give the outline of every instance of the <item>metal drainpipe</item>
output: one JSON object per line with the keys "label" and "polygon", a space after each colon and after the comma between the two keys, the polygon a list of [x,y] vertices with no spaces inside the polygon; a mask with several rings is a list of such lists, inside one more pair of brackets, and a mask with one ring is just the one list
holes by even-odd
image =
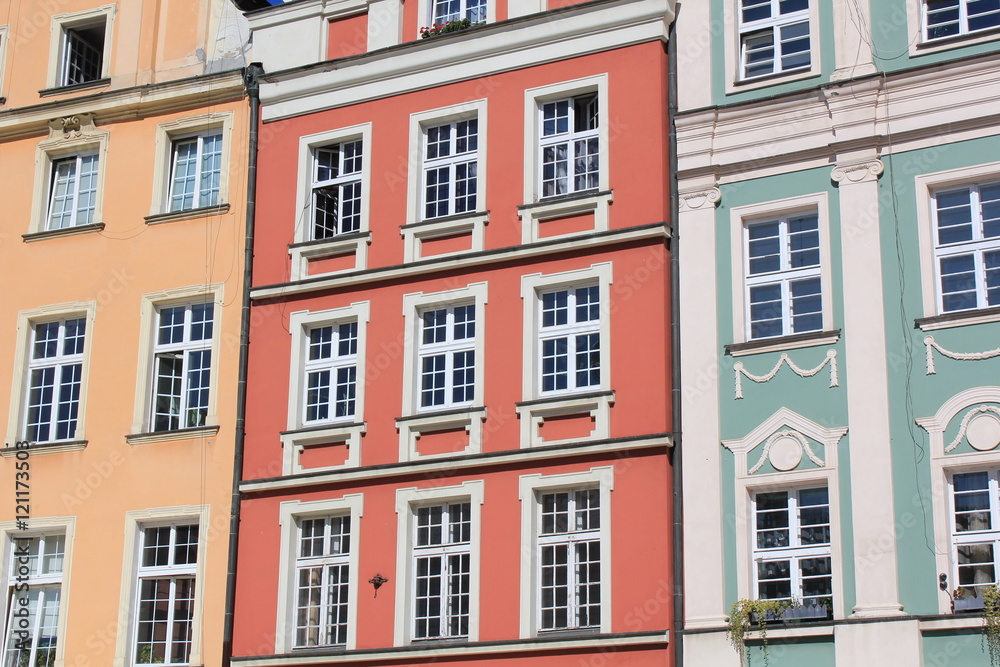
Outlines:
{"label": "metal drainpipe", "polygon": [[256,191],[257,156],[259,132],[259,77],[264,73],[260,63],[252,63],[245,69],[244,80],[250,106],[247,181],[246,223],[241,318],[235,433],[234,467],[231,506],[231,512],[222,651],[222,666],[227,667],[231,664],[232,648],[236,573],[241,501],[239,486],[241,482],[245,437],[246,395],[250,323],[251,319],[250,292],[252,281],[252,269]]}
{"label": "metal drainpipe", "polygon": [[675,667],[684,665],[683,643],[684,617],[683,507],[682,450],[682,430],[681,355],[679,286],[680,272],[678,260],[679,238],[679,207],[677,169],[677,143],[674,117],[677,111],[676,13],[668,32],[667,56],[668,60],[668,107],[670,191],[669,197],[672,232],[670,239],[670,291],[672,388],[672,492],[673,496],[672,515],[673,581],[674,585],[673,608],[674,626],[673,639]]}

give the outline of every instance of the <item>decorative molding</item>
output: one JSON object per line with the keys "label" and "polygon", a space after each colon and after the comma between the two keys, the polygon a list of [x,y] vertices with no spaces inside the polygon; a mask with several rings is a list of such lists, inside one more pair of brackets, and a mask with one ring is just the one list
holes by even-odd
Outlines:
{"label": "decorative molding", "polygon": [[53,141],[74,139],[97,132],[93,113],[82,113],[78,114],[50,120],[48,124],[49,130],[48,140]]}
{"label": "decorative molding", "polygon": [[[802,416],[786,407],[782,407],[741,439],[723,440],[722,445],[734,453],[736,460],[736,473],[738,478],[746,478],[758,471],[774,445],[780,438],[790,436],[798,441],[809,458],[818,466],[825,469],[834,469],[837,465],[837,445],[848,431],[848,427],[826,428]],[[760,460],[751,468],[748,462],[748,453],[765,442],[764,452]],[[824,445],[824,458],[820,459],[809,447],[806,437]]]}
{"label": "decorative molding", "polygon": [[977,353],[966,353],[952,352],[945,349],[938,344],[932,336],[926,336],[923,341],[926,347],[926,362],[927,368],[926,375],[936,374],[936,370],[933,357],[933,350],[935,349],[941,354],[946,357],[954,360],[967,361],[975,361],[984,360],[1000,356],[1000,348]]}
{"label": "decorative molding", "polygon": [[[934,415],[928,417],[916,418],[915,422],[929,434],[932,459],[942,459],[948,452],[945,447],[944,438],[944,433],[947,427],[961,411],[968,410],[974,406],[989,403],[1000,403],[1000,386],[979,386],[958,393],[944,402]],[[982,454],[960,454],[961,457],[970,457],[982,456]],[[949,445],[949,449],[954,449],[953,445]],[[990,454],[992,458],[996,454]]]}
{"label": "decorative molding", "polygon": [[696,210],[708,205],[715,206],[720,202],[722,194],[720,188],[714,187],[704,188],[679,193],[680,207],[680,211],[689,210]]}
{"label": "decorative molding", "polygon": [[874,181],[884,172],[884,164],[877,159],[835,165],[830,176],[835,183],[846,183],[850,184]]}
{"label": "decorative molding", "polygon": [[[944,450],[945,453],[949,453],[956,448],[965,437],[969,429],[970,424],[974,417],[989,413],[1000,417],[1000,408],[988,405],[979,405],[966,413],[961,422],[959,430],[955,438]],[[990,445],[980,446],[973,442],[974,436],[970,434],[969,442],[972,447],[980,451],[988,451],[996,448],[1000,441],[1000,437]]]}
{"label": "decorative molding", "polygon": [[813,463],[819,467],[825,467],[825,462],[814,453],[807,439],[799,432],[787,429],[773,434],[766,442],[757,463],[748,470],[748,474],[753,474],[759,471],[766,461],[770,459],[776,445],[780,446],[782,440],[789,440],[798,446],[798,455],[794,465],[782,466],[772,460],[772,464],[776,470],[783,472],[795,469],[800,461],[803,451]]}
{"label": "decorative molding", "polygon": [[743,399],[742,375],[758,384],[767,382],[773,379],[782,366],[786,364],[795,373],[801,377],[811,377],[817,374],[828,364],[830,365],[830,387],[839,387],[839,378],[836,357],[836,350],[831,349],[827,351],[826,357],[819,365],[812,369],[803,369],[796,365],[787,354],[783,353],[777,363],[770,372],[764,375],[754,375],[746,370],[743,362],[734,363],[735,379],[735,399]]}

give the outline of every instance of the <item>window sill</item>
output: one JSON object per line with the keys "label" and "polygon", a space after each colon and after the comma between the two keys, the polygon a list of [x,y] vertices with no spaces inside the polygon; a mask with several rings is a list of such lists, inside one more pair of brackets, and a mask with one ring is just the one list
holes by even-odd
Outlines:
{"label": "window sill", "polygon": [[22,235],[22,239],[27,243],[58,237],[69,236],[102,231],[105,227],[105,223],[94,223],[90,224],[82,225],[60,229],[32,232]]}
{"label": "window sill", "polygon": [[916,319],[914,323],[914,328],[924,331],[931,331],[1000,321],[1000,307],[962,311]]}
{"label": "window sill", "polygon": [[[283,474],[287,476],[359,467],[360,463],[361,438],[366,431],[366,422],[341,422],[310,426],[294,430],[284,431],[279,434],[283,450]],[[302,460],[303,453],[308,447],[332,447],[343,446],[348,449],[343,464],[304,466]]]}
{"label": "window sill", "polygon": [[[615,391],[604,391],[579,394],[567,394],[516,403],[514,408],[521,422],[520,444],[521,448],[552,446],[610,438],[610,409],[615,401]],[[542,432],[546,419],[559,419],[591,419],[592,427],[589,433],[581,436],[546,440]]]}
{"label": "window sill", "polygon": [[[457,409],[423,413],[396,418],[396,426],[399,432],[399,459],[402,462],[476,454],[482,453],[482,426],[487,417],[487,409],[484,405]],[[418,441],[423,435],[443,431],[459,430],[464,429],[468,437],[466,446],[458,451],[446,451],[431,453],[421,453],[418,448]]]}
{"label": "window sill", "polygon": [[41,97],[46,97],[67,94],[71,94],[80,91],[85,91],[108,86],[111,82],[111,78],[104,78],[78,84],[60,86],[39,90],[38,92]]}
{"label": "window sill", "polygon": [[26,451],[31,456],[37,455],[73,451],[79,451],[85,449],[88,443],[88,440],[72,440],[68,441],[60,441],[40,443],[31,445],[26,449],[19,449],[15,447],[7,447],[0,449],[0,455],[4,458],[10,458],[16,456],[17,451]]}
{"label": "window sill", "polygon": [[195,218],[219,215],[227,213],[231,206],[227,203],[225,204],[173,212],[163,213],[147,216],[144,219],[147,224],[159,224]]}
{"label": "window sill", "polygon": [[131,445],[158,443],[160,442],[195,439],[213,436],[217,434],[220,427],[216,425],[167,431],[130,434],[125,436],[127,443]]}
{"label": "window sill", "polygon": [[824,331],[780,337],[726,345],[724,348],[727,355],[736,357],[826,345],[832,344],[838,341],[841,335],[841,330]]}
{"label": "window sill", "polygon": [[[456,215],[429,219],[400,226],[400,233],[404,240],[404,264],[424,259],[474,252],[480,252],[485,249],[485,227],[489,222],[489,211],[478,211]],[[452,241],[464,237],[464,245],[446,246],[433,253],[433,243]]]}
{"label": "window sill", "polygon": [[[609,209],[613,199],[613,190],[591,191],[542,199],[536,203],[518,206],[518,214],[522,222],[522,244],[528,244],[552,238],[570,238],[600,232],[607,232],[610,228]],[[571,225],[568,229],[551,231],[545,223],[558,226],[557,220],[577,217],[588,225],[575,229]],[[593,216],[590,221],[583,216]]]}
{"label": "window sill", "polygon": [[[295,281],[324,275],[365,270],[367,266],[367,249],[372,240],[371,231],[363,231],[317,240],[306,241],[289,244],[288,248],[291,259],[291,280]],[[323,262],[333,262],[332,266]],[[339,262],[343,259],[347,259],[344,263]],[[309,265],[315,262],[315,266]]]}
{"label": "window sill", "polygon": [[810,68],[776,73],[750,78],[732,80],[727,88],[726,94],[733,94],[771,86],[819,77],[821,73],[814,63]]}
{"label": "window sill", "polygon": [[922,55],[934,53],[938,51],[947,50],[994,40],[1000,35],[1000,27],[994,27],[983,30],[929,40],[923,40],[914,45],[912,52],[917,55]]}

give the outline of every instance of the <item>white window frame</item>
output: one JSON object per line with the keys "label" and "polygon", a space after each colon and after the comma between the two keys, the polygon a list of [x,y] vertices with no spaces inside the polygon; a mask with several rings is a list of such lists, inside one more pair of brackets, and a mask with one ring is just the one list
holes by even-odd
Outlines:
{"label": "white window frame", "polygon": [[[229,203],[229,175],[233,134],[234,116],[233,112],[220,112],[184,118],[159,124],[156,131],[152,201],[149,216],[166,215],[173,217],[186,217],[185,214],[197,214],[201,208],[223,207]],[[218,196],[217,201],[213,204],[207,204],[188,209],[172,210],[171,203],[172,182],[175,148],[177,142],[221,134],[222,138]]]}
{"label": "white window frame", "polygon": [[[482,423],[486,416],[484,407],[485,381],[484,373],[485,365],[486,317],[485,307],[488,302],[488,282],[479,282],[448,291],[431,293],[417,292],[403,295],[404,340],[402,416],[422,418],[397,422],[400,435],[400,461],[406,461],[421,458],[416,446],[421,433],[455,427],[464,427],[469,435],[469,444],[464,453],[481,453],[482,439]],[[475,322],[475,338],[471,346],[467,342],[457,346],[434,346],[439,350],[463,349],[474,353],[474,372],[473,400],[460,403],[446,401],[446,405],[420,407],[421,353],[427,349],[422,343],[423,312],[474,304]],[[450,392],[450,379],[446,384],[446,393]]]}
{"label": "white window frame", "polygon": [[994,32],[1000,28],[1000,15],[997,16],[998,20],[998,25],[980,29],[972,30],[968,27],[969,16],[968,11],[968,5],[970,0],[954,0],[958,3],[959,17],[958,22],[959,32],[953,35],[949,35],[933,38],[929,37],[929,29],[927,0],[920,0],[921,32],[921,41],[925,43],[935,43],[939,41],[953,39],[981,33]]}
{"label": "white window frame", "polygon": [[[84,354],[87,340],[87,317],[82,315],[78,317],[72,316],[52,321],[32,323],[28,357],[28,379],[24,421],[26,430],[32,427],[30,416],[32,405],[31,393],[33,388],[32,377],[35,371],[53,368],[53,380],[50,399],[47,404],[51,416],[44,425],[48,430],[49,437],[44,439],[30,438],[26,432],[23,438],[36,443],[62,441],[71,441],[75,439],[77,418],[72,418],[72,433],[64,437],[58,437],[59,420],[59,411],[62,404],[61,397],[66,386],[74,384],[82,387]],[[56,351],[54,356],[35,359],[35,350],[38,340],[39,328],[48,325],[57,326]],[[84,329],[79,351],[68,355],[65,350],[67,335],[67,325],[71,322],[82,322]],[[67,378],[67,371],[75,367],[79,367],[79,379]],[[80,397],[73,402],[79,415]]]}
{"label": "white window frame", "polygon": [[[533,217],[556,218],[578,212],[584,203],[593,203],[596,229],[608,229],[610,198],[603,194],[610,189],[610,117],[608,111],[608,74],[604,73],[588,77],[525,90],[525,141],[524,152],[526,163],[524,174],[523,195],[525,204],[546,203],[542,211],[521,212],[522,224],[537,225]],[[568,98],[573,98],[590,94],[597,94],[598,122],[597,135],[599,147],[598,188],[547,197],[542,196],[542,144],[550,142],[543,137],[542,116],[544,104]]]}
{"label": "white window frame", "polygon": [[[938,312],[945,314],[958,313],[1000,307],[1000,303],[993,305],[987,303],[987,279],[985,271],[984,254],[988,252],[1000,253],[1000,237],[990,239],[982,237],[981,185],[1000,186],[1000,181],[986,182],[981,181],[967,184],[961,187],[940,187],[931,191],[931,211],[934,221],[935,243],[935,283],[937,287]],[[943,246],[939,243],[937,234],[939,224],[937,198],[941,192],[964,189],[969,192],[972,217],[973,237],[970,241]],[[976,306],[972,308],[946,310],[944,306],[944,294],[941,288],[941,261],[945,258],[958,255],[972,255],[974,259],[975,273],[975,286]]]}
{"label": "white window frame", "polygon": [[[32,518],[30,531],[18,529],[15,521],[0,522],[0,539],[3,543],[3,558],[0,573],[0,584],[7,593],[17,582],[11,580],[12,564],[16,557],[16,545],[14,540],[21,537],[36,537],[40,535],[60,535],[64,536],[63,569],[58,578],[60,589],[59,609],[56,634],[55,666],[60,667],[66,664],[66,628],[71,588],[72,556],[75,532],[75,518]],[[2,603],[4,624],[2,654],[6,653],[11,636],[7,628],[7,620],[12,612],[12,599],[9,594],[4,596]],[[55,576],[44,578],[47,585],[56,584]],[[28,580],[29,591],[33,589],[32,580]]]}
{"label": "white window frame", "polygon": [[67,31],[77,27],[95,25],[103,20],[105,32],[100,77],[94,81],[99,81],[110,77],[110,66],[115,17],[117,12],[115,3],[79,12],[58,14],[51,16],[50,31],[50,41],[48,73],[46,80],[48,89],[66,86],[65,77],[66,39]]}
{"label": "white window frame", "polygon": [[[455,577],[471,577],[471,540],[451,540],[451,529],[454,524],[463,524],[461,507],[468,506],[468,521],[471,535],[471,523],[472,503],[468,500],[460,499],[436,504],[411,506],[411,515],[415,525],[412,533],[418,537],[413,545],[411,571],[415,579],[414,584],[411,637],[413,641],[425,641],[459,639],[466,639],[469,633],[459,630],[453,633],[450,626],[452,622],[462,618],[461,609],[456,612],[450,608],[451,599],[463,594],[460,588],[457,592],[452,588]],[[420,563],[422,561],[437,561],[439,566],[440,590],[437,596],[427,595],[428,605],[435,597],[439,605],[439,613],[433,616],[429,614],[422,616],[418,615],[420,600],[418,593],[420,574]],[[430,510],[434,508],[441,508],[441,542],[434,544],[420,544],[419,536],[421,531],[420,518],[422,510]],[[469,567],[465,570],[460,566],[452,568],[451,557],[464,557],[469,558]],[[438,634],[430,634],[430,624],[436,619],[440,627]],[[425,620],[428,626],[421,632],[421,620]],[[469,619],[466,614],[466,626]],[[465,590],[466,597],[470,594]]]}
{"label": "white window frame", "polygon": [[[977,386],[960,392],[946,400],[933,415],[916,419],[917,424],[927,431],[930,448],[930,487],[933,515],[936,572],[948,574],[948,591],[938,589],[939,614],[951,614],[952,600],[948,593],[958,586],[957,560],[955,555],[954,536],[955,532],[952,487],[954,474],[1000,469],[1000,448],[984,449],[969,448],[957,451],[946,451],[946,444],[952,441],[956,434],[948,429],[965,420],[971,411],[984,404],[1000,404],[1000,386]],[[959,434],[965,435],[965,429],[959,426]]]}
{"label": "white window frame", "polygon": [[0,25],[0,98],[6,98],[6,87],[5,83],[7,44],[9,40],[10,29],[9,25]]}
{"label": "white window frame", "polygon": [[[36,146],[35,175],[29,233],[49,232],[72,233],[76,230],[89,230],[102,224],[105,174],[107,170],[108,139],[109,133],[94,126],[92,114],[79,114],[79,127],[72,131],[66,131],[58,120],[49,124],[49,136]],[[89,221],[54,230],[49,227],[53,179],[53,170],[58,160],[96,154],[96,190],[94,194],[94,209]]]}
{"label": "white window frame", "polygon": [[[476,302],[467,303],[455,302],[422,308],[415,315],[420,321],[418,328],[416,370],[416,408],[418,412],[452,409],[473,406],[474,398],[456,399],[455,392],[460,387],[467,387],[468,383],[460,385],[455,383],[456,356],[472,352],[473,393],[480,380],[476,375],[476,361],[477,341],[482,323],[476,319]],[[436,325],[432,329],[442,328],[445,337],[443,341],[426,341],[429,328],[428,317],[433,313],[441,313],[444,317],[443,328]],[[434,403],[434,396],[428,397],[428,390],[423,386],[428,378],[439,374],[443,375],[443,386],[432,385],[430,393],[443,392],[443,401]],[[427,370],[426,362],[430,359],[443,359],[444,369]],[[471,336],[456,339],[456,330],[460,327],[473,330]]]}
{"label": "white window frame", "polygon": [[[763,488],[752,490],[750,498],[752,539],[750,544],[753,562],[758,565],[764,562],[789,561],[790,589],[790,598],[767,598],[804,602],[801,569],[801,561],[805,559],[829,558],[831,565],[831,602],[833,597],[832,588],[832,550],[830,542],[817,545],[805,545],[800,543],[801,513],[800,496],[803,491],[822,489],[827,491],[829,504],[829,489],[821,485],[805,485],[773,489]],[[788,519],[789,546],[784,547],[760,548],[757,541],[757,516],[758,512],[757,499],[761,494],[783,492],[788,493],[788,504],[786,508]],[[759,569],[754,568],[752,592],[754,598],[760,598],[760,584]],[[828,503],[828,521],[830,516]]]}
{"label": "white window frame", "polygon": [[[356,265],[348,270],[363,270],[367,268],[367,248],[371,240],[369,223],[370,207],[372,129],[371,122],[357,125],[299,137],[299,150],[298,185],[294,215],[295,225],[294,242],[288,247],[291,258],[291,280],[295,281],[310,277],[308,266],[310,259],[354,252]],[[360,216],[358,230],[317,240],[313,236],[313,206],[314,178],[317,150],[337,144],[349,143],[353,141],[362,141],[362,161],[360,175]]]}
{"label": "white window frame", "polygon": [[[445,121],[424,127],[422,166],[421,208],[423,220],[431,220],[443,217],[473,213],[479,210],[478,195],[479,172],[478,145],[479,140],[478,117]],[[447,210],[443,213],[429,214],[427,210],[428,205],[429,173],[447,171],[447,177],[437,185],[445,184],[448,190],[447,196],[439,201]],[[458,211],[460,200],[458,193],[458,169],[463,166],[476,172],[465,180],[473,185],[474,192],[464,196],[473,200],[473,205],[462,211]],[[440,133],[443,129],[447,129],[448,138],[442,141],[434,142],[445,146],[448,154],[430,156],[430,132],[435,131]],[[463,139],[466,143],[467,149],[460,152],[458,143]],[[468,144],[472,142],[474,136],[475,148],[469,149]],[[467,133],[459,135],[463,125]],[[471,124],[475,124],[474,132],[470,130]]]}
{"label": "white window frame", "polygon": [[[756,598],[756,564],[753,558],[756,541],[752,498],[754,493],[799,488],[811,488],[824,486],[828,489],[830,513],[830,544],[834,619],[845,618],[843,595],[844,587],[838,453],[839,443],[847,432],[848,428],[825,428],[783,406],[776,412],[740,439],[723,441],[723,446],[733,452],[735,461],[735,502],[734,506],[737,570],[737,597],[748,599]],[[822,467],[810,468],[798,467],[790,470],[767,473],[751,472],[753,462],[768,456],[768,441],[788,429],[807,442],[806,438],[814,440],[823,445]],[[725,595],[719,590],[719,600]]]}
{"label": "white window frame", "polygon": [[520,637],[524,639],[542,636],[559,630],[546,631],[540,630],[541,594],[540,576],[541,564],[540,531],[541,523],[541,497],[548,493],[589,489],[598,489],[600,496],[600,524],[599,533],[601,560],[600,565],[600,606],[602,610],[600,627],[580,628],[580,632],[611,633],[612,548],[611,535],[611,494],[614,489],[614,466],[600,466],[575,472],[551,475],[532,474],[519,476],[519,498],[521,503],[521,551],[520,618]]}
{"label": "white window frame", "polygon": [[[960,546],[967,546],[988,544],[992,547],[994,576],[992,581],[977,584],[983,586],[995,585],[1000,579],[1000,467],[972,469],[954,469],[947,472],[949,529],[951,534],[949,542],[949,559],[953,565],[949,573],[949,590],[962,586],[969,589],[970,585],[961,583],[961,571],[957,551]],[[956,475],[980,473],[988,474],[988,484],[987,489],[990,505],[987,511],[990,517],[991,528],[982,530],[957,531],[955,496],[956,492],[954,481]]]}
{"label": "white window frame", "polygon": [[[423,258],[422,245],[424,241],[468,233],[472,237],[469,249],[463,252],[477,252],[485,249],[485,227],[488,221],[488,213],[485,208],[487,179],[486,175],[488,126],[487,99],[479,99],[460,104],[410,114],[409,157],[407,171],[407,212],[406,223],[400,228],[404,241],[404,262],[412,262]],[[427,218],[424,210],[425,188],[425,173],[426,133],[429,128],[475,118],[478,123],[478,148],[475,154],[477,174],[476,209],[455,215]]]}
{"label": "white window frame", "polygon": [[[812,43],[814,39],[811,28],[809,7],[787,15],[780,15],[780,0],[765,0],[769,5],[771,14],[769,18],[752,21],[745,23],[743,19],[743,0],[737,0],[737,10],[739,18],[740,46],[740,69],[739,76],[741,80],[752,80],[760,77],[777,75],[809,69],[811,65],[812,54],[815,49]],[[807,37],[810,42],[809,51],[810,65],[784,69],[782,62],[783,53],[779,53],[783,28],[794,26],[806,23],[807,29]],[[765,74],[747,75],[747,63],[748,41],[751,35],[770,30],[773,41],[772,46],[774,53],[772,71]],[[810,3],[817,0],[809,0]]]}
{"label": "white window frame", "polygon": [[[725,40],[726,93],[731,94],[780,84],[821,75],[822,70],[820,41],[822,36],[820,29],[819,0],[810,0],[808,14],[810,41],[810,66],[776,73],[748,78],[744,76],[741,0],[726,0],[723,20]],[[753,25],[749,29],[755,29]]]}
{"label": "white window frame", "polygon": [[470,565],[469,578],[469,609],[468,634],[456,640],[474,642],[479,640],[479,615],[481,524],[481,508],[484,501],[484,480],[469,480],[456,486],[424,488],[409,487],[396,490],[397,539],[396,606],[394,630],[394,646],[402,646],[423,641],[414,638],[415,587],[416,511],[418,507],[466,502],[470,503],[470,538],[468,548]]}
{"label": "white window frame", "polygon": [[[140,314],[140,340],[134,417],[131,432],[130,442],[144,442],[145,438],[166,439],[177,437],[196,437],[204,432],[218,430],[217,400],[218,396],[221,336],[224,313],[224,284],[218,283],[210,285],[197,285],[144,294],[142,298]],[[154,367],[159,316],[162,308],[205,303],[214,304],[213,334],[209,346],[211,362],[209,373],[209,394],[204,425],[184,429],[182,434],[177,430],[154,431],[153,412],[155,405],[155,372]]]}
{"label": "white window frame", "polygon": [[[548,398],[570,398],[575,394],[603,391],[609,391],[611,387],[611,305],[612,263],[606,262],[592,265],[587,268],[546,275],[534,274],[522,276],[521,285],[521,294],[524,305],[524,340],[525,370],[523,380],[523,395],[525,400]],[[599,338],[599,347],[601,358],[599,384],[577,388],[571,385],[565,390],[542,391],[542,340],[545,335],[542,325],[542,294],[562,290],[596,285],[598,289],[600,309],[600,319],[596,328]],[[589,324],[585,328],[589,332],[594,327]]]}
{"label": "white window frame", "polygon": [[[370,301],[354,302],[349,306],[319,311],[297,311],[290,315],[289,329],[292,336],[291,347],[291,374],[287,422],[289,431],[326,426],[333,428],[362,422],[365,414],[365,376],[367,325],[370,318]],[[306,386],[308,369],[320,367],[308,359],[309,336],[312,330],[328,326],[337,326],[351,323],[357,323],[357,349],[355,354],[338,362],[330,361],[330,367],[334,367],[335,363],[350,364],[352,359],[357,371],[355,386],[355,409],[353,414],[340,417],[332,416],[325,420],[305,421],[305,415],[307,391]]]}
{"label": "white window frame", "polygon": [[[435,0],[418,0],[418,15],[420,17],[420,24],[417,28],[432,26],[436,21],[433,13]],[[496,0],[486,0],[485,6],[486,12],[486,23],[494,23],[496,20]],[[465,6],[459,18],[465,18]],[[415,38],[420,39],[419,29]],[[479,172],[485,174],[484,172]]]}
{"label": "white window frame", "polygon": [[[169,535],[167,553],[169,561],[173,561],[177,553],[176,545],[180,537],[178,534],[180,529],[198,528],[198,521],[182,520],[166,523],[157,522],[140,524],[137,536],[139,543],[137,549],[138,561],[136,567],[136,598],[133,614],[133,637],[130,643],[134,650],[131,658],[138,664],[147,664],[138,660],[135,653],[140,652],[141,611],[143,603],[142,594],[143,583],[150,580],[169,581],[169,586],[165,656],[164,662],[157,664],[180,665],[190,664],[190,650],[188,660],[167,662],[173,651],[173,640],[177,632],[177,627],[183,625],[184,620],[175,618],[174,613],[179,600],[185,600],[178,593],[178,582],[191,580],[192,613],[195,601],[194,597],[197,584],[198,563],[170,563],[158,566],[147,566],[142,563],[150,530],[167,530]],[[201,539],[200,530],[195,554],[196,559],[200,549]],[[189,621],[193,626],[193,614]]]}
{"label": "white window frame", "polygon": [[[156,307],[155,312],[154,337],[152,354],[150,423],[151,431],[159,433],[208,426],[204,419],[199,419],[199,423],[191,424],[187,423],[193,407],[189,402],[191,389],[189,381],[194,370],[192,366],[192,355],[208,352],[209,357],[208,374],[211,379],[213,365],[218,365],[218,358],[212,355],[212,340],[215,334],[217,308],[210,298],[206,302],[163,304]],[[181,366],[180,385],[177,408],[178,414],[159,412],[159,400],[160,358],[181,355]],[[158,335],[162,328],[164,313],[168,311],[182,310],[183,316],[181,329],[182,341],[161,343]],[[192,331],[197,324],[203,329],[210,324],[213,336],[206,338],[192,339]],[[211,319],[195,320],[195,309],[200,310],[203,317],[205,307],[211,307]],[[164,428],[160,428],[157,424],[160,418],[165,413],[169,424]],[[204,410],[207,418],[208,407],[206,398],[206,404],[198,407]],[[169,425],[176,417],[177,427]]]}
{"label": "white window frame", "polygon": [[360,585],[359,554],[360,521],[363,516],[364,494],[346,494],[340,498],[311,501],[294,500],[281,502],[279,508],[280,542],[277,621],[275,636],[275,653],[287,653],[296,650],[296,612],[297,570],[300,524],[302,520],[337,516],[350,517],[350,549],[346,557],[338,557],[339,562],[346,562],[350,573],[347,592],[348,614],[346,643],[340,645],[349,651],[357,648],[357,604]]}
{"label": "white window frame", "polygon": [[[780,337],[753,339],[749,338],[750,330],[747,281],[748,253],[745,241],[746,227],[755,223],[805,213],[816,213],[818,221],[820,262],[818,270],[821,284],[822,328],[809,334],[819,334],[833,330],[833,290],[828,193],[822,192],[732,208],[730,214],[732,266],[738,268],[732,272],[733,316],[733,343],[772,340],[775,351],[828,343],[836,340],[836,335],[822,339],[810,339],[803,343],[788,342],[782,339],[793,334],[785,334]],[[759,348],[755,352],[770,351],[771,348]]]}
{"label": "white window frame", "polygon": [[987,322],[1000,321],[1000,312],[984,313],[985,307],[961,311],[943,311],[940,291],[937,236],[936,231],[936,210],[933,193],[978,184],[1000,181],[1000,162],[989,163],[915,176],[918,237],[920,252],[921,286],[923,298],[923,316],[927,318],[939,315],[951,315],[946,322],[924,323],[919,326],[925,331],[948,327],[963,326]]}
{"label": "white window frame", "polygon": [[[140,566],[142,531],[146,528],[175,524],[197,525],[199,534],[198,548],[195,567],[191,569],[195,580],[190,653],[188,662],[178,664],[203,665],[202,643],[204,616],[206,558],[210,525],[210,505],[187,505],[130,511],[126,513],[121,588],[122,602],[119,607],[118,628],[113,667],[125,667],[138,664],[134,661],[137,635],[138,598],[140,591]],[[176,576],[185,576],[189,573],[187,567],[184,573]]]}
{"label": "white window frame", "polygon": [[26,422],[30,376],[29,368],[35,325],[69,319],[84,318],[86,330],[83,353],[80,357],[82,373],[75,433],[72,438],[64,441],[67,447],[76,448],[75,442],[82,446],[86,438],[85,426],[86,422],[90,360],[94,334],[94,323],[97,310],[97,302],[71,302],[18,312],[17,320],[17,339],[13,362],[13,374],[7,436],[7,443],[23,440],[26,433]]}
{"label": "white window frame", "polygon": [[[52,159],[45,224],[45,231],[54,231],[94,224],[94,206],[82,207],[82,199],[96,200],[97,190],[97,175],[100,170],[100,157],[97,151],[92,150]],[[59,173],[63,165],[70,165],[73,174],[66,176],[68,192],[64,195],[68,202],[68,211],[59,216],[69,215],[69,223],[56,225],[54,221],[54,209],[56,202],[57,183],[63,178]],[[93,181],[92,187],[86,191],[82,190],[81,183],[86,176]]]}
{"label": "white window frame", "polygon": [[[791,266],[791,240],[792,234],[789,228],[792,219],[805,216],[816,216],[818,237],[818,215],[809,211],[744,222],[744,252],[745,262],[743,268],[745,279],[744,298],[747,317],[746,326],[746,340],[762,340],[807,333],[823,331],[822,295],[823,291],[822,270],[822,254],[820,242],[817,240],[816,252],[819,260],[814,265],[796,268]],[[751,294],[755,287],[777,285],[781,293],[781,333],[771,336],[753,336],[752,305]],[[778,244],[780,269],[772,272],[752,275],[750,265],[751,258],[750,243],[751,228],[768,223],[777,223],[779,228]],[[804,280],[820,280],[820,327],[806,331],[794,331],[792,285]]]}

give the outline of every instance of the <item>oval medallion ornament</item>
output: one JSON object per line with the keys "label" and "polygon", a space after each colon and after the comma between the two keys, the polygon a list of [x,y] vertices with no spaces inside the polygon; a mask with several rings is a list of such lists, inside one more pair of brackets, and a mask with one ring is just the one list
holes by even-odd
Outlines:
{"label": "oval medallion ornament", "polygon": [[1000,443],[1000,420],[994,415],[989,413],[985,413],[976,416],[970,421],[966,432],[968,441],[973,448],[980,451],[987,451],[996,448]]}
{"label": "oval medallion ornament", "polygon": [[795,469],[801,461],[803,452],[802,447],[797,439],[789,435],[785,435],[773,441],[769,450],[768,458],[772,465],[776,470],[784,472]]}

